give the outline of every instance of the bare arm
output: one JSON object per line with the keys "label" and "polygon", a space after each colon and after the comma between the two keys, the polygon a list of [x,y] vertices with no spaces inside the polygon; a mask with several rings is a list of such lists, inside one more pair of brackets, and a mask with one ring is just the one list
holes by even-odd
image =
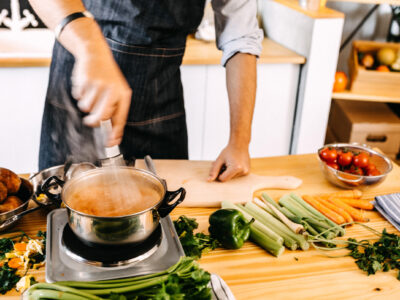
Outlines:
{"label": "bare arm", "polygon": [[[75,58],[75,64],[72,79],[73,88],[72,93],[78,102],[78,107],[84,112],[90,113],[84,119],[84,123],[89,126],[98,126],[101,120],[112,119],[113,127],[113,133],[109,140],[109,146],[118,144],[122,141],[123,132],[129,109],[131,97],[131,90],[122,73],[117,65],[97,23],[93,20],[89,18],[79,18],[67,24],[60,36],[60,42]],[[29,0],[32,6],[39,16],[52,31],[62,19],[71,13],[84,11],[85,8],[81,0]]]}
{"label": "bare arm", "polygon": [[[214,162],[210,171],[209,181],[217,180],[226,181],[238,176],[247,174],[250,170],[249,145],[251,137],[251,126],[254,108],[256,91],[256,81],[257,77],[256,70],[256,58],[253,54],[237,53],[226,63],[226,70],[227,86],[230,109],[230,136],[228,144],[223,150],[215,162]],[[220,174],[221,168],[224,166],[225,171]]]}

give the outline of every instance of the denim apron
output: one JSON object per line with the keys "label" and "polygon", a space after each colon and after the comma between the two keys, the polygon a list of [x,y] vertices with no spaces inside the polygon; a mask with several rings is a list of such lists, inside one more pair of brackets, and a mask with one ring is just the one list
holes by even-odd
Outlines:
{"label": "denim apron", "polygon": [[[98,22],[118,64],[132,89],[131,106],[120,149],[125,158],[141,158],[148,154],[155,158],[184,159],[188,157],[186,120],[183,99],[183,91],[180,76],[180,67],[185,48],[186,36],[196,29],[202,18],[205,4],[202,0],[86,0],[84,4]],[[56,41],[54,46],[48,87],[42,123],[39,157],[39,170],[64,163],[68,157],[73,157],[75,161],[93,161],[99,158],[103,148],[99,136],[98,129],[89,128],[82,123],[83,113],[77,108],[77,101],[71,96],[71,75],[74,63],[74,57]]]}

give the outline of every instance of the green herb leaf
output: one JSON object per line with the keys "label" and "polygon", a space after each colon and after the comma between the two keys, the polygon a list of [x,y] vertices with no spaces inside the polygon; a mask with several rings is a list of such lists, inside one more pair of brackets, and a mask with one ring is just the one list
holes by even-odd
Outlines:
{"label": "green herb leaf", "polygon": [[11,239],[7,238],[1,238],[0,241],[0,260],[1,260],[5,257],[5,253],[9,252],[13,250],[13,241]]}
{"label": "green herb leaf", "polygon": [[19,276],[15,274],[16,270],[11,269],[6,265],[4,265],[0,270],[0,292],[1,294],[5,294],[5,293],[13,288],[19,280],[20,278]]}
{"label": "green herb leaf", "polygon": [[[352,238],[348,239],[350,243],[346,246],[350,251],[349,255],[355,259],[358,267],[369,275],[372,275],[379,271],[387,272],[392,269],[396,269],[400,271],[400,237],[399,235],[388,233],[385,228],[376,242],[372,243],[365,240],[358,241]],[[400,279],[399,274],[398,279]]]}
{"label": "green herb leaf", "polygon": [[183,215],[173,222],[186,256],[191,257],[195,259],[200,259],[201,255],[217,248],[219,245],[218,241],[210,236],[203,233],[198,233],[194,234],[194,230],[198,229],[198,224],[194,218],[189,218]]}

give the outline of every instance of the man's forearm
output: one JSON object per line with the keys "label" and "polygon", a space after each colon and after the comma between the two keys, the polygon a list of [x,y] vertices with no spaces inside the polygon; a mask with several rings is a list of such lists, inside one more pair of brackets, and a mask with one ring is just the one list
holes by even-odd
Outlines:
{"label": "man's forearm", "polygon": [[[79,18],[66,25],[60,36],[60,42],[67,50],[73,54],[75,58],[80,58],[84,59],[92,53],[97,52],[101,52],[108,55],[111,54],[108,49],[107,45],[99,27],[95,21],[89,18]],[[85,8],[81,0],[28,0],[36,12],[46,25],[46,26],[52,30],[67,16],[76,12],[81,12],[85,10]]]}
{"label": "man's forearm", "polygon": [[[129,110],[132,92],[128,83],[115,60],[98,24],[92,18],[84,17],[75,19],[66,25],[58,38],[61,43],[75,58],[71,81],[72,85],[71,94],[78,103],[79,109],[88,114],[83,119],[83,124],[94,127],[99,126],[100,121],[112,119],[113,130],[108,139],[108,146],[118,145],[121,141]],[[81,0],[30,0],[31,5],[48,27],[53,30],[66,16],[78,12],[83,12],[85,8]]]}
{"label": "man's forearm", "polygon": [[256,67],[256,58],[254,55],[242,53],[237,53],[226,63],[226,72],[227,86],[230,108],[230,134],[229,143],[240,148],[245,147],[247,148],[250,142],[251,134],[251,126],[254,108],[256,92],[256,82],[257,78]]}

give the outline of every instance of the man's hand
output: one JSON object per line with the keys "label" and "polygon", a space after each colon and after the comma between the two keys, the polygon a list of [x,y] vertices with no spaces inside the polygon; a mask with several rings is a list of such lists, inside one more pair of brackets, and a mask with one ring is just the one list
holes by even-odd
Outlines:
{"label": "man's hand", "polygon": [[226,181],[236,177],[248,174],[250,169],[249,148],[251,133],[251,126],[255,100],[256,86],[257,77],[256,72],[256,57],[252,55],[243,53],[237,53],[226,63],[226,70],[227,86],[230,108],[230,133],[229,142],[227,146],[221,153],[215,162],[213,163],[208,181],[218,180],[221,181]]}
{"label": "man's hand", "polygon": [[76,61],[73,72],[72,81],[72,95],[78,102],[78,106],[80,110],[90,114],[83,119],[85,125],[93,127],[99,126],[100,121],[112,119],[113,130],[112,134],[109,138],[107,147],[120,144],[128,114],[130,105],[132,92],[128,84],[118,66],[109,52],[104,50],[105,53],[92,53],[89,57],[79,58]]}
{"label": "man's hand", "polygon": [[242,176],[248,174],[250,169],[250,159],[248,150],[248,146],[246,147],[239,147],[232,144],[228,144],[228,147],[224,148],[217,159],[212,165],[209,176],[208,181],[212,181],[217,180],[224,182],[236,177]]}
{"label": "man's hand", "polygon": [[[131,98],[131,89],[115,61],[100,28],[95,20],[86,17],[76,19],[66,25],[60,35],[59,42],[76,58],[72,78],[72,95],[78,101],[78,107],[83,111],[90,114],[83,119],[85,124],[92,127],[99,126],[100,121],[112,119],[113,131],[108,141],[108,147],[121,143],[124,128],[129,110]],[[54,30],[59,23],[67,16],[73,13],[85,11],[82,0],[28,0],[39,16],[50,29]]]}

